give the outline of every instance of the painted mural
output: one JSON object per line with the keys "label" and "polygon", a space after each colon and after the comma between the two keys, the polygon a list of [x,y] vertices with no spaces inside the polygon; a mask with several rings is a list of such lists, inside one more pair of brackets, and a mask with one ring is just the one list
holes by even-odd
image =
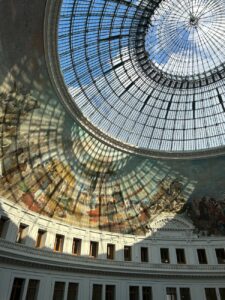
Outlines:
{"label": "painted mural", "polygon": [[[200,231],[206,230],[210,234],[218,235],[225,234],[225,201],[214,200],[223,192],[223,183],[225,179],[225,172],[218,172],[218,164],[221,170],[225,169],[225,162],[223,158],[212,159],[212,165],[203,161],[175,161],[155,160],[124,153],[99,142],[96,138],[86,132],[71,120],[59,103],[54,98],[44,99],[39,99],[34,90],[28,91],[14,83],[12,89],[0,94],[1,145],[0,160],[0,196],[8,199],[36,213],[61,220],[73,225],[131,234],[145,234],[148,229],[148,225],[161,214],[166,213],[178,214],[189,218]],[[214,179],[210,178],[209,174],[213,174]]]}
{"label": "painted mural", "polygon": [[199,199],[196,199],[190,202],[187,206],[187,215],[192,219],[193,223],[200,233],[210,236],[211,235],[225,235],[225,200],[217,200],[212,197],[206,197],[206,196]]}

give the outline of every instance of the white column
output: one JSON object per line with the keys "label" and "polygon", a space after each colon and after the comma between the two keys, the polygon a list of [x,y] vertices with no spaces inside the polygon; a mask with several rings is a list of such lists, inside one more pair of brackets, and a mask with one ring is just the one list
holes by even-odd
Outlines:
{"label": "white column", "polygon": [[92,289],[91,287],[90,280],[87,278],[85,278],[85,279],[81,281],[79,285],[78,300],[82,300],[86,299],[89,300],[89,299],[91,300],[91,293]]}
{"label": "white column", "polygon": [[65,236],[64,240],[64,244],[63,251],[65,253],[72,254],[72,250],[73,240],[70,236]]}
{"label": "white column", "polygon": [[116,243],[115,246],[115,260],[120,261],[124,261],[124,245],[120,243]]}
{"label": "white column", "polygon": [[127,281],[121,280],[119,286],[120,287],[119,294],[120,292],[118,299],[129,299],[129,286]]}
{"label": "white column", "polygon": [[150,245],[149,252],[149,262],[155,264],[161,263],[160,251],[160,247],[157,245]]}
{"label": "white column", "polygon": [[25,242],[25,245],[32,247],[35,247],[37,236],[38,231],[38,227],[37,226],[33,226],[29,225],[29,229],[30,229],[28,232]]}
{"label": "white column", "polygon": [[52,281],[51,276],[43,275],[40,281],[38,296],[38,299],[36,300],[52,299],[53,291],[54,286]]}
{"label": "white column", "polygon": [[176,247],[169,247],[169,251],[170,263],[173,264],[177,264],[176,251],[176,249],[174,249],[179,247],[174,246]]}
{"label": "white column", "polygon": [[106,259],[107,255],[106,257],[107,246],[107,242],[101,240],[99,241],[98,254],[98,258],[105,259]]}
{"label": "white column", "polygon": [[0,296],[0,300],[5,300],[10,298],[12,284],[13,282],[11,280],[11,271],[6,269],[1,269],[0,272],[0,292],[1,290]]}
{"label": "white column", "polygon": [[185,253],[186,261],[187,264],[196,264],[195,257],[193,253],[193,251],[192,247],[188,245],[185,249]]}
{"label": "white column", "polygon": [[218,264],[215,250],[216,246],[215,248],[210,247],[206,247],[206,251],[208,262],[208,264]]}
{"label": "white column", "polygon": [[55,233],[50,231],[46,231],[48,232],[45,234],[47,234],[46,238],[45,245],[44,249],[47,250],[52,250],[53,252],[55,240]]}
{"label": "white column", "polygon": [[153,299],[166,299],[164,286],[161,285],[163,284],[156,284],[152,285],[152,291]]}
{"label": "white column", "polygon": [[138,244],[134,243],[132,247],[131,245],[132,249],[132,261],[136,262],[140,262],[140,244]]}
{"label": "white column", "polygon": [[205,297],[204,288],[200,286],[191,285],[190,287],[191,299],[205,300]]}
{"label": "white column", "polygon": [[13,242],[17,241],[16,240],[18,229],[18,227],[19,225],[15,223],[10,220],[9,220],[7,232],[5,238],[7,240]]}
{"label": "white column", "polygon": [[83,241],[82,239],[82,244],[81,255],[88,256],[89,256],[90,246],[90,240],[88,240],[84,239]]}

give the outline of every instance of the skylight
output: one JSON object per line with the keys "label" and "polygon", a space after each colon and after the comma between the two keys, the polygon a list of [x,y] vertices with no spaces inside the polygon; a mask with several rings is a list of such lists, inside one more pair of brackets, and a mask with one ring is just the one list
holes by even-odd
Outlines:
{"label": "skylight", "polygon": [[182,1],[112,0],[63,0],[59,10],[57,24],[57,52],[60,75],[64,82],[67,91],[63,95],[63,101],[75,117],[89,130],[96,133],[97,137],[118,147],[140,153],[162,156],[170,156],[200,155],[209,151],[223,148],[225,144],[225,108],[224,104],[225,94],[224,78],[225,46],[225,3],[217,0],[213,1],[199,0]]}

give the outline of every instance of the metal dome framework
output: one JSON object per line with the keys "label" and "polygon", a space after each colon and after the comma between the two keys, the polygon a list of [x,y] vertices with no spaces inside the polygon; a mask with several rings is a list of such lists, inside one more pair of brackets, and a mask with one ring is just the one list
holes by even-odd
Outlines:
{"label": "metal dome framework", "polygon": [[63,102],[72,115],[90,132],[102,141],[120,149],[146,155],[176,158],[208,156],[224,152],[225,140],[225,89],[224,85],[225,41],[225,5],[219,1],[209,2],[196,0],[186,1],[182,5],[175,0],[171,2],[133,0],[129,1],[121,0],[61,0],[49,1],[46,16],[46,37],[47,61],[49,65],[50,74]]}

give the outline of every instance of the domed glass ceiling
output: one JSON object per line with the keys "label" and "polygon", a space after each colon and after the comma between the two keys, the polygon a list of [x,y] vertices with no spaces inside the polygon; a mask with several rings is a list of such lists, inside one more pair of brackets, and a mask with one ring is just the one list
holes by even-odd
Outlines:
{"label": "domed glass ceiling", "polygon": [[[31,211],[35,212],[34,223],[44,216],[55,219],[70,225],[83,228],[92,228],[122,233],[143,234],[159,219],[178,216],[194,223],[197,231],[201,230],[208,235],[225,235],[225,194],[224,190],[225,174],[225,156],[205,159],[173,161],[149,158],[126,153],[103,143],[78,125],[63,108],[47,73],[46,64],[49,60],[44,58],[42,41],[43,14],[29,15],[30,19],[23,20],[22,24],[15,33],[18,37],[17,46],[21,51],[14,51],[14,47],[9,37],[16,24],[21,24],[21,16],[25,11],[18,9],[15,22],[9,24],[1,38],[4,46],[0,55],[3,64],[0,73],[1,80],[0,89],[0,207],[5,211],[5,202],[14,210],[19,204],[22,208],[21,221]],[[140,41],[140,52],[135,54],[137,65],[148,80],[152,74],[143,71],[144,66],[150,66],[147,53],[142,62],[140,57],[150,24],[146,24],[146,33],[142,39],[141,26],[138,22],[140,28],[135,40]],[[51,6],[47,0],[45,24],[57,19],[59,13],[53,10],[61,0],[50,0]],[[44,42],[55,44],[54,31],[44,30],[48,38]],[[61,82],[60,90],[66,86]],[[50,72],[51,77],[58,74]],[[37,31],[41,35],[37,39]],[[17,0],[16,5],[21,6]],[[31,26],[27,27],[27,21]],[[56,13],[54,18],[52,12]]]}
{"label": "domed glass ceiling", "polygon": [[148,31],[146,35],[145,48],[148,53],[150,61],[161,71],[177,78],[178,76],[185,77],[190,80],[193,79],[198,79],[200,74],[204,77],[210,76],[212,71],[224,63],[225,57],[224,47],[225,41],[225,28],[223,24],[225,20],[225,6],[223,2],[219,1],[204,1],[200,0],[181,2],[175,0],[161,2],[159,6],[155,11],[151,18]]}
{"label": "domed glass ceiling", "polygon": [[74,116],[89,130],[96,133],[99,138],[121,148],[140,153],[165,156],[200,155],[210,150],[221,149],[225,144],[225,88],[224,84],[225,42],[225,3],[220,1],[192,0],[177,1],[117,0],[63,0],[58,2],[56,23],[57,21],[57,35],[58,77],[64,80],[65,85],[62,99]]}

